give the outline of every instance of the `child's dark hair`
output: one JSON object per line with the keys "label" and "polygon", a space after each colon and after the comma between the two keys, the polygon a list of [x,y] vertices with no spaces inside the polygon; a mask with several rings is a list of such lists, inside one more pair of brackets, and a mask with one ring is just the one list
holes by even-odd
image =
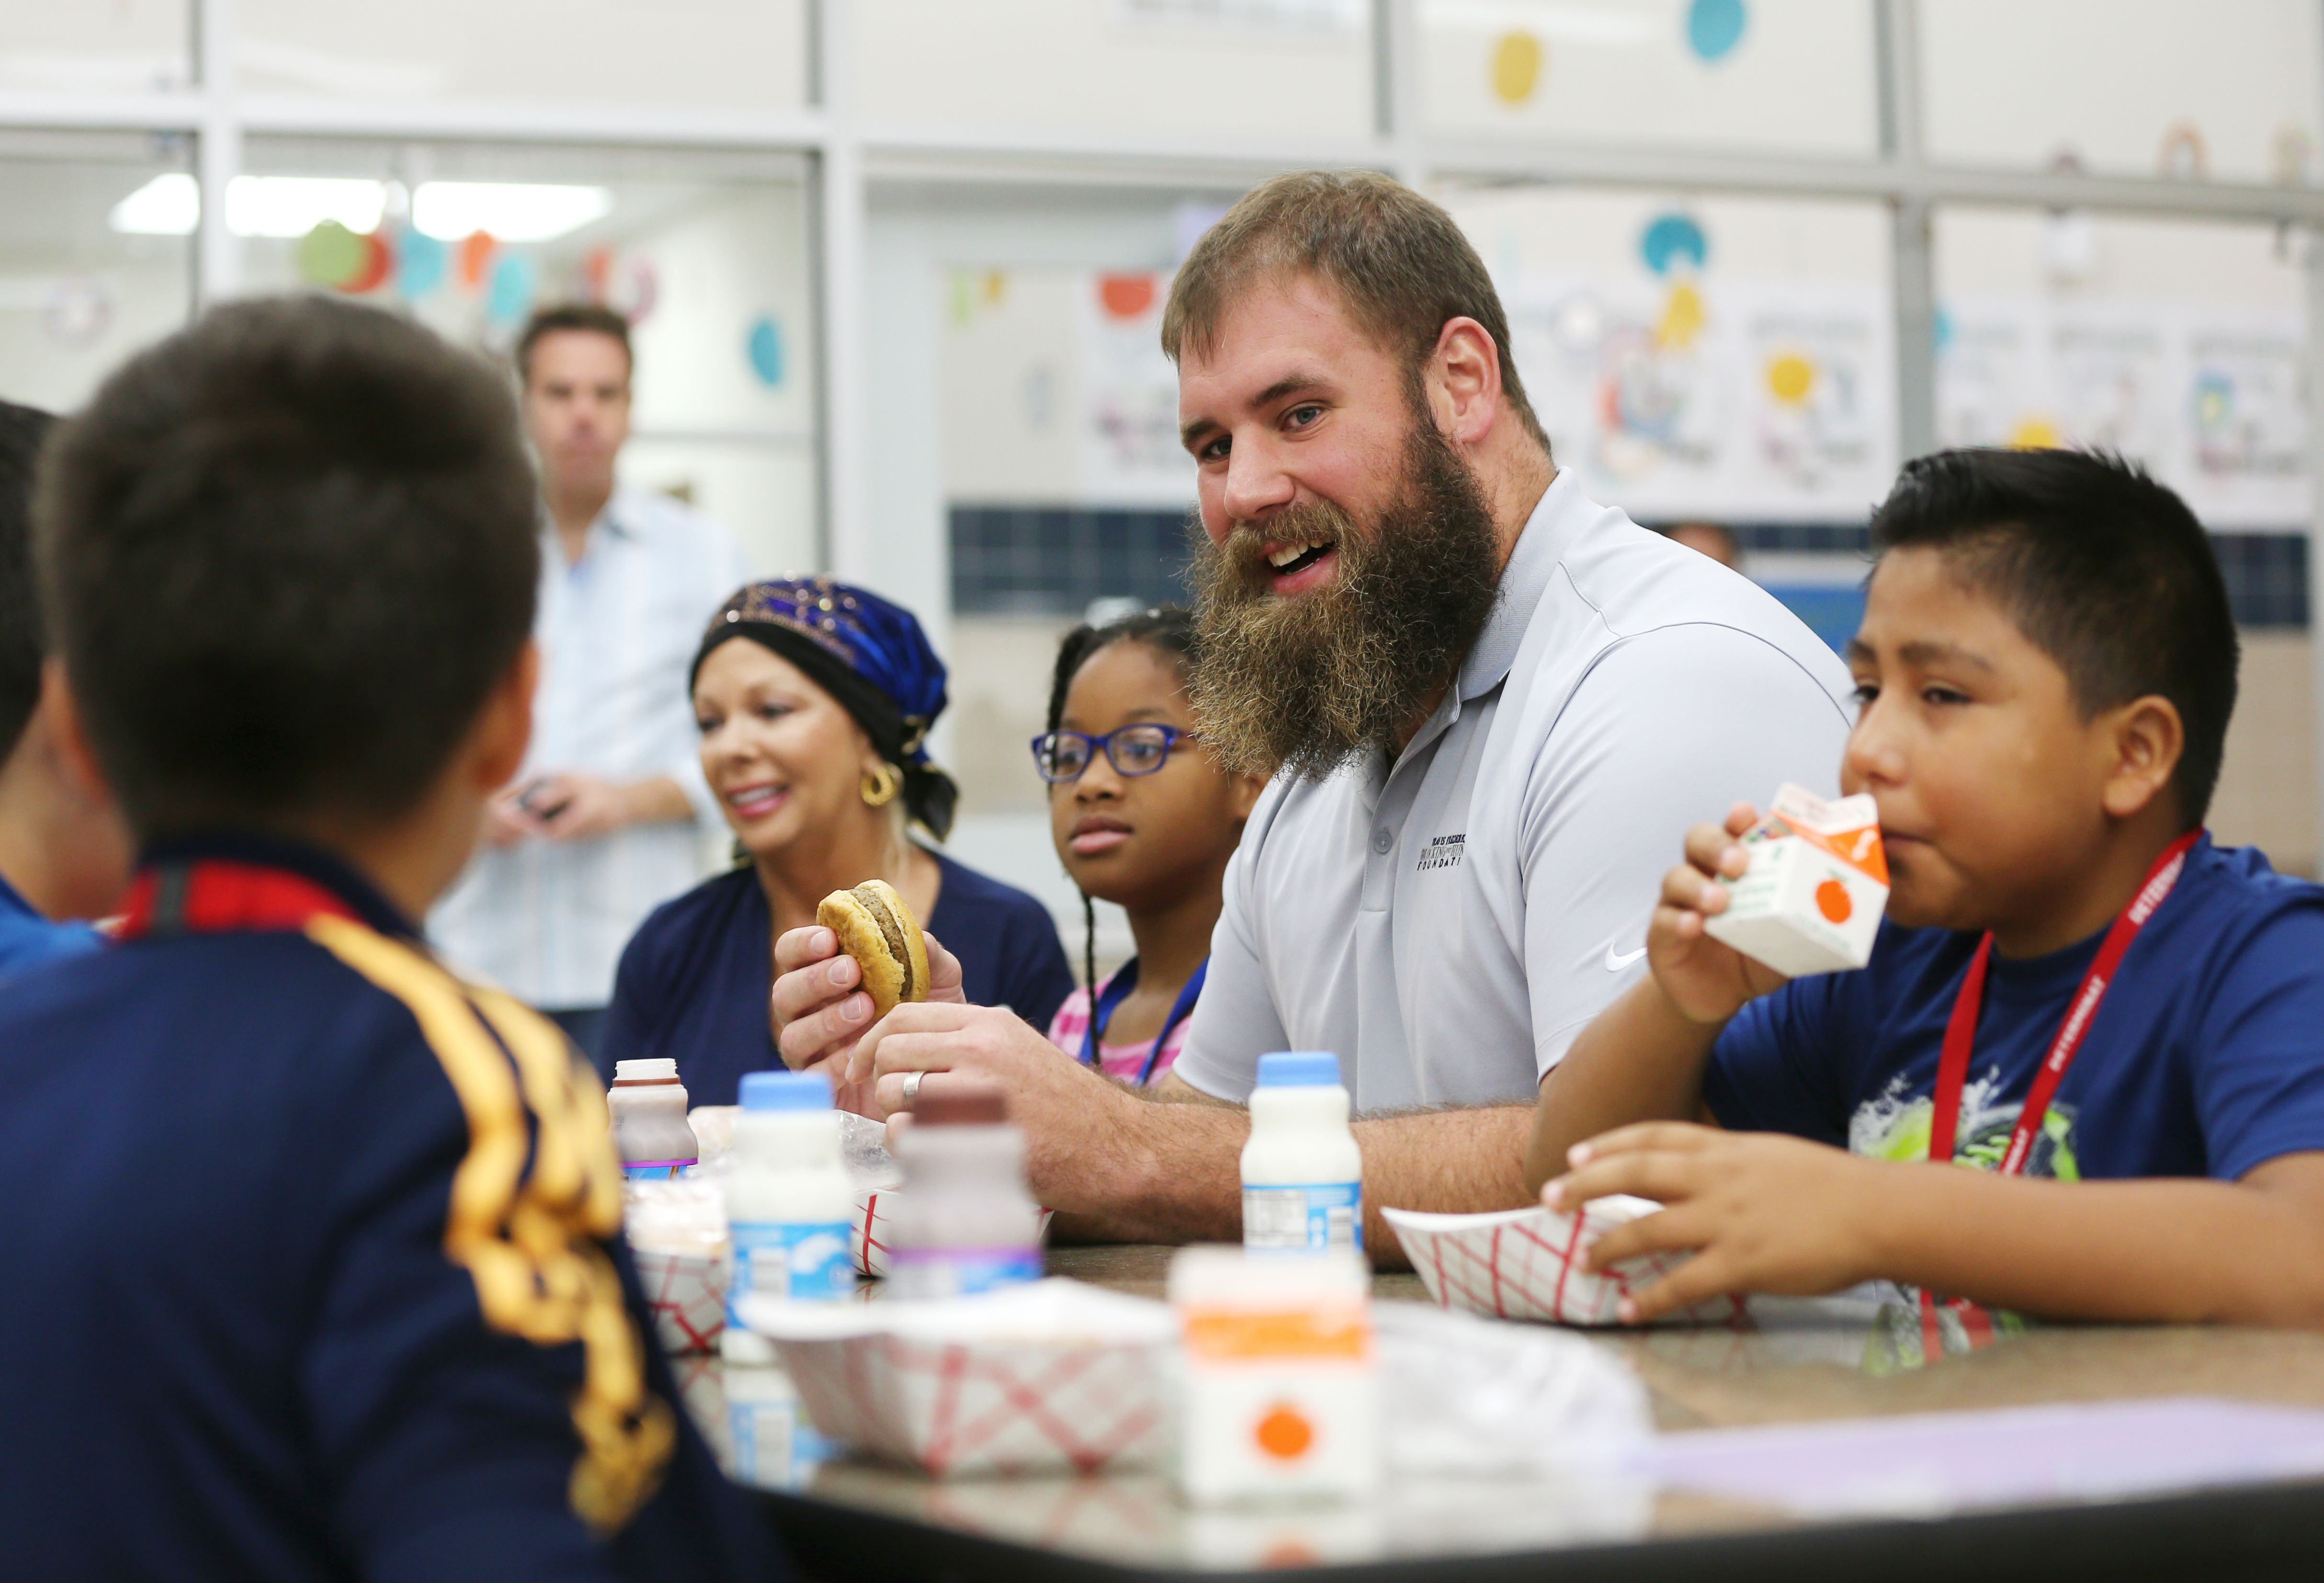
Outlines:
{"label": "child's dark hair", "polygon": [[0,764],[11,756],[39,700],[44,640],[33,576],[30,527],[30,496],[40,448],[54,420],[48,412],[0,400]]}
{"label": "child's dark hair", "polygon": [[[1171,658],[1183,679],[1189,672],[1197,649],[1193,612],[1181,606],[1168,605],[1146,609],[1097,626],[1084,623],[1074,628],[1062,640],[1055,667],[1045,730],[1059,730],[1071,685],[1084,665],[1102,650],[1119,641],[1137,641]],[[1084,891],[1085,984],[1093,999],[1097,989],[1094,967],[1094,908],[1093,899]]]}
{"label": "child's dark hair", "polygon": [[424,796],[528,640],[540,569],[535,487],[506,382],[488,365],[410,321],[336,299],[299,296],[224,306],[129,361],[55,437],[40,481],[35,513],[44,605],[98,759],[136,834],[146,839],[211,827],[296,833],[316,822],[382,824],[408,815]]}
{"label": "child's dark hair", "polygon": [[2185,828],[2201,824],[2215,788],[2236,691],[2239,645],[2223,578],[2202,526],[2176,494],[2118,456],[2074,451],[1963,449],[1914,459],[1871,520],[1876,551],[1926,547],[1944,550],[1963,579],[2005,605],[2025,637],[2060,664],[2084,719],[2141,696],[2159,694],[2178,708],[2187,738],[2172,782]]}

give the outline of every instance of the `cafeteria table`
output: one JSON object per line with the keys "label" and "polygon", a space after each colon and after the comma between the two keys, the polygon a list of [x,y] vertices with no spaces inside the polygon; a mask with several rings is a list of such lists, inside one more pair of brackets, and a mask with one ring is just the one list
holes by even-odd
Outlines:
{"label": "cafeteria table", "polygon": [[[1495,1480],[1393,1478],[1380,1499],[1349,1506],[1260,1512],[1188,1510],[1158,1474],[933,1481],[909,1473],[841,1459],[788,1474],[757,1492],[802,1571],[814,1579],[973,1580],[1224,1578],[1263,1571],[1305,1570],[1323,1580],[1704,1580],[1863,1578],[1868,1583],[2187,1579],[2205,1583],[2324,1578],[2324,1480],[2298,1478],[2144,1497],[1984,1505],[1942,1515],[1803,1518],[1788,1509],[1652,1487],[1633,1478]],[[1660,1431],[1792,1423],[1942,1411],[2190,1396],[2324,1409],[2324,1333],[2175,1326],[2004,1326],[1988,1343],[1926,1357],[1913,1311],[1859,1298],[1755,1304],[1752,1319],[1728,1325],[1584,1334],[1626,1358],[1647,1387]],[[1170,1248],[1130,1246],[1052,1248],[1049,1271],[1135,1294],[1161,1297]],[[688,1403],[721,1440],[725,1414],[720,1367],[700,1360],[687,1373]],[[1416,1276],[1388,1273],[1374,1279],[1379,1300],[1427,1301]]]}

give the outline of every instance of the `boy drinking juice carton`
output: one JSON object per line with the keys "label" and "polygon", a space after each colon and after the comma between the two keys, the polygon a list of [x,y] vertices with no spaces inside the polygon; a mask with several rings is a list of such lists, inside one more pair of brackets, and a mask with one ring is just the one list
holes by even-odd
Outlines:
{"label": "boy drinking juice carton", "polygon": [[1637,1320],[1727,1291],[1821,1293],[1880,1276],[1997,1307],[2089,1319],[2313,1323],[2324,1320],[2324,888],[2274,874],[2256,851],[2217,848],[2202,831],[2235,694],[2237,644],[2223,584],[2200,528],[2176,496],[2116,459],[2052,452],[1950,452],[1911,463],[1872,522],[1878,561],[1849,658],[1862,702],[1841,765],[1843,789],[1876,802],[1893,888],[1868,967],[1791,981],[1717,938],[1756,815],[1748,806],[1690,833],[1649,925],[1650,977],[1600,1015],[1545,1083],[1526,1170],[1552,1208],[1629,1192],[1666,1206],[1603,1237],[1589,1256],[1599,1269],[1652,1248],[1698,1254],[1624,1306]]}
{"label": "boy drinking juice carton", "polygon": [[681,1409],[619,1233],[621,1191],[603,1091],[551,1024],[438,964],[413,925],[470,856],[486,803],[523,761],[536,664],[529,639],[540,567],[534,486],[505,387],[493,369],[386,313],[312,298],[233,304],[142,354],[115,373],[45,454],[36,520],[46,608],[65,661],[60,734],[104,773],[143,849],[120,943],[16,980],[0,1008],[0,1150],[39,1187],[0,1227],[0,1417],[22,1449],[0,1486],[0,1551],[12,1576],[252,1579],[768,1577],[764,1542]]}

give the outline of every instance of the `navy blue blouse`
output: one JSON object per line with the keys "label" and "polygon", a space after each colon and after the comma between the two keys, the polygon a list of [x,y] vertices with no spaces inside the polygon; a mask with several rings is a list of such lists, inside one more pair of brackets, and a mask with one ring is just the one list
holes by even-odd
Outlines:
{"label": "navy blue blouse", "polygon": [[[754,869],[743,867],[704,883],[650,913],[622,953],[599,1060],[607,1075],[617,1059],[674,1058],[691,1104],[735,1104],[742,1074],[781,1067],[768,1020],[773,972],[771,915]],[[1041,902],[933,851],[942,875],[938,899],[926,927],[961,962],[969,1002],[1010,1007],[1036,1028],[1044,1030],[1075,984],[1050,916]]]}

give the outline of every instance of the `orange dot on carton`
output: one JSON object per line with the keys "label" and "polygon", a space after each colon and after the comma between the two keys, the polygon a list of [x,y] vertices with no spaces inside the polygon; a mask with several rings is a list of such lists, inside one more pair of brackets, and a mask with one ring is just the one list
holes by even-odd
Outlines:
{"label": "orange dot on carton", "polygon": [[1277,1404],[1260,1419],[1254,1431],[1255,1440],[1261,1450],[1270,1456],[1286,1461],[1295,1459],[1305,1454],[1314,1443],[1314,1431],[1309,1420],[1296,1408],[1287,1404]]}
{"label": "orange dot on carton", "polygon": [[1818,909],[1828,921],[1835,925],[1844,923],[1853,913],[1852,902],[1846,886],[1837,879],[1826,879],[1818,886],[1814,894]]}

